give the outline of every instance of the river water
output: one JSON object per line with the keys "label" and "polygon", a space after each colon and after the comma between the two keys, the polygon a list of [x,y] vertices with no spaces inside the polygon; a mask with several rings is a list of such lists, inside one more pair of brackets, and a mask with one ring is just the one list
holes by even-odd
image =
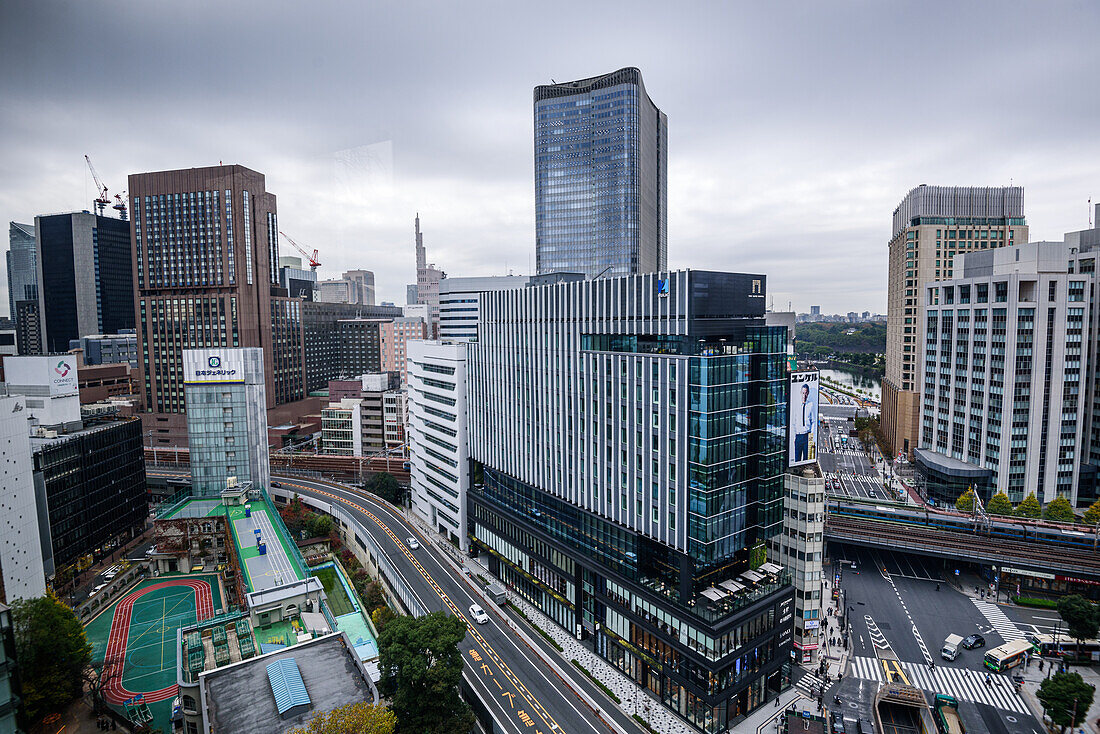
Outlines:
{"label": "river water", "polygon": [[881,402],[881,383],[879,379],[857,372],[833,368],[824,368],[819,370],[822,377],[853,389],[858,389],[870,393],[870,398],[876,402]]}

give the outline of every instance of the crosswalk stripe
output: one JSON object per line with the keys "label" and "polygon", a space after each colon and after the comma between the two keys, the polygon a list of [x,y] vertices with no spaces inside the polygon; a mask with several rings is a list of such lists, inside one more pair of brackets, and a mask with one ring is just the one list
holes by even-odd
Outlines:
{"label": "crosswalk stripe", "polygon": [[[985,682],[986,672],[946,666],[929,670],[926,664],[914,662],[900,663],[900,668],[911,684],[924,691],[931,693],[947,693],[960,699],[1026,715],[1030,712],[1006,675],[995,675],[991,677],[992,685],[988,687]],[[884,679],[883,667],[884,661],[874,657],[859,656],[851,658],[849,674],[857,678],[882,683]],[[890,661],[891,671],[896,663]]]}
{"label": "crosswalk stripe", "polygon": [[1004,640],[1008,642],[1024,638],[1023,634],[997,605],[983,600],[972,599],[971,601]]}

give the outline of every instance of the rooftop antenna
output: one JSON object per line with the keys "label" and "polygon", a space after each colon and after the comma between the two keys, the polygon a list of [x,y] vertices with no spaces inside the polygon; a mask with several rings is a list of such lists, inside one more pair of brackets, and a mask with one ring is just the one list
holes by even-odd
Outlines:
{"label": "rooftop antenna", "polygon": [[1093,212],[1091,200],[1091,196],[1088,200],[1088,206],[1089,226],[1090,230],[1093,226],[1093,220],[1092,218]]}

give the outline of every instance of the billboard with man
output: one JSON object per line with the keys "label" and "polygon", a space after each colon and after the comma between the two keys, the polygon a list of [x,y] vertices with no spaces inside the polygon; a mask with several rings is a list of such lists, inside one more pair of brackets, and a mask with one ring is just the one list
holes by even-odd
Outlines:
{"label": "billboard with man", "polygon": [[815,371],[791,372],[790,379],[789,429],[789,465],[793,467],[816,462],[816,445],[818,437],[819,372]]}

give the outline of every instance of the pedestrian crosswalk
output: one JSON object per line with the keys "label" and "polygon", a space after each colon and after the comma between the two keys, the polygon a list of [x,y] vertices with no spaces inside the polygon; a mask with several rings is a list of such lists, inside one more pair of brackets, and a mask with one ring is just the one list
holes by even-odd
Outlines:
{"label": "pedestrian crosswalk", "polygon": [[812,698],[816,698],[822,694],[824,690],[828,687],[818,675],[811,673],[806,673],[794,686]]}
{"label": "pedestrian crosswalk", "polygon": [[1007,642],[1022,639],[1024,635],[996,604],[981,600],[971,599],[972,602],[983,615],[998,634]]}
{"label": "pedestrian crosswalk", "polygon": [[[986,685],[987,672],[975,670],[943,666],[930,670],[925,663],[887,661],[895,670],[900,669],[907,683],[930,693],[946,693],[960,699],[1022,714],[1028,714],[1029,710],[1006,675],[990,675],[991,685]],[[884,661],[871,657],[852,657],[850,674],[857,678],[883,683],[885,679]]]}

